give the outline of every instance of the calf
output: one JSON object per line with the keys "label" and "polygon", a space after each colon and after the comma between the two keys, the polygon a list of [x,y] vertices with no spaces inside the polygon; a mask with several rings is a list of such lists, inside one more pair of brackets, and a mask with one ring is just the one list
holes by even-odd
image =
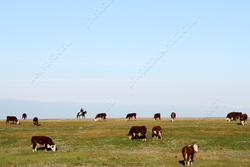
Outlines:
{"label": "calf", "polygon": [[141,141],[146,141],[146,134],[147,128],[144,126],[132,126],[130,129],[129,133],[128,134],[129,140],[133,140],[134,138],[139,139],[137,138],[142,138],[143,140]]}
{"label": "calf", "polygon": [[189,166],[190,162],[192,166],[193,161],[193,157],[196,152],[198,152],[198,150],[199,146],[195,144],[194,145],[188,146],[183,147],[182,152],[182,153],[184,160],[185,166]]}
{"label": "calf", "polygon": [[107,116],[107,114],[105,113],[100,113],[96,115],[95,120],[96,122],[98,119],[102,119],[105,120]]}
{"label": "calf", "polygon": [[241,117],[242,113],[243,112],[230,112],[229,114],[228,112],[226,119],[227,121],[231,121],[231,120],[235,121]]}
{"label": "calf", "polygon": [[127,113],[126,120],[128,120],[132,119],[136,120],[136,113],[129,113],[128,115]]}
{"label": "calf", "polygon": [[45,147],[45,151],[47,151],[47,148],[51,148],[51,150],[55,152],[56,150],[56,146],[50,137],[44,136],[33,136],[31,139],[31,140],[33,147],[33,152],[37,151],[37,146],[41,147],[42,146],[44,145]]}
{"label": "calf", "polygon": [[152,138],[156,139],[155,138],[158,140],[158,138],[162,139],[162,131],[160,126],[154,126],[152,129]]}
{"label": "calf", "polygon": [[8,121],[13,121],[13,123],[15,123],[19,125],[20,123],[16,117],[14,116],[7,116],[6,123],[6,124],[10,122]]}
{"label": "calf", "polygon": [[240,118],[240,120],[243,126],[246,124],[247,124],[247,118],[248,118],[247,114],[242,114]]}
{"label": "calf", "polygon": [[154,121],[158,118],[160,120],[161,120],[161,116],[160,113],[156,113],[154,116]]}
{"label": "calf", "polygon": [[173,112],[171,114],[171,121],[174,122],[175,117],[176,119],[176,114],[177,113]]}
{"label": "calf", "polygon": [[34,127],[36,124],[36,126],[40,125],[38,123],[38,119],[39,118],[35,117],[33,119]]}
{"label": "calf", "polygon": [[23,112],[22,119],[27,119],[27,115],[28,114],[24,113]]}

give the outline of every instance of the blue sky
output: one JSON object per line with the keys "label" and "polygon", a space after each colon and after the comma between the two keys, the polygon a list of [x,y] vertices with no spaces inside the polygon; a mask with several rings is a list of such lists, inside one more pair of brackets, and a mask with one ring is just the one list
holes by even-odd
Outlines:
{"label": "blue sky", "polygon": [[12,1],[0,0],[0,108],[1,112],[0,119],[4,119],[8,115],[15,115],[19,117],[25,111],[29,117],[38,116],[42,118],[74,118],[81,107],[88,111],[87,118],[93,118],[98,112],[107,112],[110,117],[124,117],[129,112],[137,112],[139,117],[152,117],[154,113],[161,112],[164,117],[169,117],[171,112],[175,111],[179,117],[224,117],[229,111],[240,111],[249,114],[250,105],[247,101],[250,97],[250,69],[249,65],[250,21],[250,1],[229,1],[225,2],[211,1],[207,2],[193,1],[119,1],[111,0],[89,1]]}

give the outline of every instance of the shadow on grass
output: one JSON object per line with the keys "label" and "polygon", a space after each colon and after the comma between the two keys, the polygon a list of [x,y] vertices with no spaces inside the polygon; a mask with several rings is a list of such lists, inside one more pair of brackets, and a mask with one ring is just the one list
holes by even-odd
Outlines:
{"label": "shadow on grass", "polygon": [[185,166],[184,160],[182,160],[178,162],[184,166]]}
{"label": "shadow on grass", "polygon": [[[45,151],[45,147],[40,147],[36,149],[38,150],[37,151],[41,150],[44,151]],[[47,151],[52,151],[52,149],[51,148],[47,148]],[[57,147],[56,150],[57,152]]]}
{"label": "shadow on grass", "polygon": [[237,123],[237,125],[242,125],[242,123]]}

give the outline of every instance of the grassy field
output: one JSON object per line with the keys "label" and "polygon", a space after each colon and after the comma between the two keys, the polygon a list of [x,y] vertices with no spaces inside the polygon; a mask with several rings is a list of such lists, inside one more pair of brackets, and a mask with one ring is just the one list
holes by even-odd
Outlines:
{"label": "grassy field", "polygon": [[[66,119],[46,120],[40,119],[39,122],[42,126],[34,127],[31,120],[20,120],[21,125],[9,124],[5,125],[5,120],[0,120],[0,166],[175,166],[184,166],[181,151],[183,146],[197,143],[200,147],[199,152],[195,154],[194,161],[194,166],[236,166],[250,166],[250,124],[243,126],[238,123],[240,121],[226,122],[224,118],[210,118],[202,119],[189,118],[177,119],[173,124],[168,117],[157,122],[152,119],[139,118],[135,121],[125,121],[125,119],[107,119],[107,121],[99,121],[95,123],[93,119]],[[32,152],[31,139],[35,135],[41,135],[50,136],[57,146],[57,152],[50,151],[46,152],[41,149],[34,153]],[[129,141],[127,135],[130,127],[136,125],[145,125],[147,128],[147,142],[140,140]],[[154,125],[162,126],[163,132],[163,139],[157,141],[151,139],[151,130]]]}

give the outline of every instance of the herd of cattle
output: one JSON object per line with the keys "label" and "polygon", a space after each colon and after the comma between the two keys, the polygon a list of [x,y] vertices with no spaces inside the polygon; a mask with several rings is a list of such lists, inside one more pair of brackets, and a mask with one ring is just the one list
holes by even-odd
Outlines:
{"label": "herd of cattle", "polygon": [[[56,146],[51,138],[46,136],[33,136],[31,139],[32,144],[33,148],[33,152],[37,151],[37,147],[45,146],[45,150],[46,152],[49,147],[52,151],[56,151]],[[129,131],[128,136],[129,140],[140,139],[142,139],[142,141],[146,141],[146,134],[147,130],[146,126],[132,126]],[[188,146],[183,147],[182,152],[182,153],[184,160],[185,166],[189,166],[190,163],[192,166],[193,158],[194,154],[199,151],[198,150],[199,146],[195,144],[194,145]],[[227,114],[226,119],[228,121],[235,121],[239,119],[240,119],[242,125],[244,126],[247,122],[247,114],[243,114],[240,112],[231,112]],[[155,139],[162,139],[162,130],[160,126],[154,126],[152,129],[152,138]],[[7,116],[6,123],[6,124],[10,122],[11,121],[19,125],[20,123],[17,118],[18,117],[12,116]],[[95,121],[100,120],[106,120],[107,114],[105,113],[100,113],[95,116]],[[136,121],[136,113],[128,113],[126,117],[127,121],[132,119]],[[81,116],[85,118],[85,114],[87,114],[87,112],[82,109],[81,109],[77,116],[78,119]],[[157,112],[154,116],[154,121],[158,119],[161,120],[161,114]],[[37,126],[39,126],[38,119],[39,118],[35,117],[33,119],[33,124]],[[171,114],[171,121],[174,122],[177,113],[173,112]],[[27,119],[27,115],[25,112],[22,116],[22,119]]]}

